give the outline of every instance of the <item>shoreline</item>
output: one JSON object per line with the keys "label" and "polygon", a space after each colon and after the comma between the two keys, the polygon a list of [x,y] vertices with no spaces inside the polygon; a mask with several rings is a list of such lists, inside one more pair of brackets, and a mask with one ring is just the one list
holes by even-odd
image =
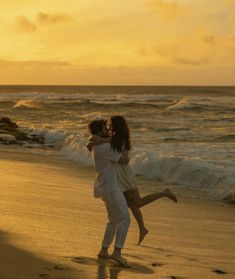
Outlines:
{"label": "shoreline", "polygon": [[[82,169],[87,173],[89,177],[93,174],[93,178],[91,180],[91,187],[95,176],[95,171],[93,166],[87,166],[83,164],[76,161],[71,160],[62,156],[58,154],[58,150],[54,148],[46,147],[48,146],[35,147],[16,145],[2,145],[0,149],[0,158],[10,158],[14,160],[18,157],[22,160],[36,161],[39,160],[34,158],[40,158],[41,162],[43,162],[51,164],[55,164],[59,166],[64,166],[75,171]],[[155,192],[159,192],[167,187],[172,189],[177,196],[184,198],[197,199],[207,201],[214,201],[224,203],[228,203],[235,204],[229,201],[212,199],[207,192],[200,189],[192,189],[185,186],[177,185],[171,185],[160,182],[153,179],[147,179],[141,176],[136,175],[137,185],[141,193],[144,195]],[[44,151],[46,154],[42,155]]]}
{"label": "shoreline", "polygon": [[106,220],[106,214],[101,201],[93,198],[92,184],[94,179],[94,170],[89,167],[74,166],[71,162],[58,162],[52,151],[50,156],[41,152],[16,148],[3,147],[0,151],[0,168],[1,174],[0,207],[1,224],[0,243],[3,251],[0,256],[0,268],[3,279],[14,279],[16,274],[18,279],[49,278],[53,279],[66,278],[74,279],[79,278],[154,278],[197,278],[216,278],[225,271],[224,278],[235,278],[235,257],[234,253],[235,245],[234,229],[235,229],[234,205],[221,202],[180,197],[177,205],[166,199],[161,199],[142,209],[145,221],[150,232],[140,247],[136,245],[138,238],[138,228],[133,218],[123,253],[133,267],[129,270],[120,269],[113,261],[103,261],[97,260],[96,255],[100,247]]}

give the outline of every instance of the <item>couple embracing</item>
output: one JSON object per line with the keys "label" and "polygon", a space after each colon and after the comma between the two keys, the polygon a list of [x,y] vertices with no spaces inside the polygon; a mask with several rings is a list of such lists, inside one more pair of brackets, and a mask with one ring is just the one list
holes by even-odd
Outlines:
{"label": "couple embracing", "polygon": [[[124,267],[130,267],[120,253],[123,248],[130,224],[130,217],[128,207],[129,207],[139,226],[139,237],[138,244],[141,243],[148,232],[148,230],[145,226],[142,214],[140,208],[162,197],[167,197],[177,203],[177,198],[169,189],[165,189],[163,192],[150,194],[144,197],[141,197],[135,181],[135,177],[129,165],[129,152],[131,149],[130,134],[128,126],[124,117],[120,116],[111,116],[109,123],[103,119],[95,120],[89,123],[88,128],[91,135],[87,145],[88,150],[92,151],[93,158],[96,171],[96,177],[94,185],[94,197],[103,199],[108,215],[108,221],[104,235],[101,249],[98,255],[99,258],[110,258],[114,260]],[[114,239],[115,237],[114,251],[110,256],[108,250]]]}

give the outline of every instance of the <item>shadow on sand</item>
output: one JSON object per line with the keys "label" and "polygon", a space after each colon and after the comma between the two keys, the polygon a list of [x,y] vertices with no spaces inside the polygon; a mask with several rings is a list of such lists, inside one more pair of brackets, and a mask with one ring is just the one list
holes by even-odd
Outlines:
{"label": "shadow on sand", "polygon": [[[88,278],[109,279],[128,278],[128,273],[145,274],[151,274],[155,272],[148,267],[135,262],[130,262],[131,268],[123,268],[113,261],[88,257],[66,257],[62,258],[60,262],[52,261],[47,260],[30,252],[15,246],[11,242],[11,237],[9,233],[0,230],[0,267],[1,279],[30,279],[34,278],[55,279],[84,279]],[[76,264],[74,268],[70,265],[65,263],[69,261]]]}
{"label": "shadow on sand", "polygon": [[37,256],[30,252],[22,249],[15,246],[10,243],[10,234],[4,231],[0,231],[0,278],[3,279],[31,279],[33,278],[58,279],[76,278],[81,279],[86,278],[82,272],[82,270],[76,270],[76,276],[73,276],[74,270],[72,270],[67,266],[63,264],[51,261],[46,260]]}
{"label": "shadow on sand", "polygon": [[76,263],[80,266],[86,265],[87,266],[97,266],[97,277],[93,277],[99,279],[108,279],[129,278],[128,273],[145,274],[150,274],[154,273],[154,271],[148,267],[135,262],[129,262],[131,268],[125,268],[121,267],[116,263],[112,260],[106,259],[101,259],[89,257],[65,257]]}

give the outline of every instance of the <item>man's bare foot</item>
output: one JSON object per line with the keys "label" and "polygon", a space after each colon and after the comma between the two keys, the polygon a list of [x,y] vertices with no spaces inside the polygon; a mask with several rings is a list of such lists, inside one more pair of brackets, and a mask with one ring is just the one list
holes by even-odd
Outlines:
{"label": "man's bare foot", "polygon": [[126,268],[130,268],[130,265],[128,263],[122,256],[115,253],[114,252],[111,256],[111,260],[112,259],[118,263],[121,264],[119,265]]}
{"label": "man's bare foot", "polygon": [[140,244],[148,233],[149,231],[145,228],[144,230],[140,232],[139,237],[138,245],[140,245]]}
{"label": "man's bare foot", "polygon": [[178,200],[177,199],[175,195],[171,192],[169,188],[166,188],[163,192],[164,196],[167,197],[172,200],[173,200],[176,204]]}
{"label": "man's bare foot", "polygon": [[111,256],[111,260],[112,259],[120,264],[120,266],[127,268],[129,268],[130,267],[126,260],[121,256],[121,250],[123,249],[115,246],[114,250]]}
{"label": "man's bare foot", "polygon": [[106,248],[102,248],[98,254],[97,257],[100,258],[110,258],[110,255],[108,253],[108,249]]}

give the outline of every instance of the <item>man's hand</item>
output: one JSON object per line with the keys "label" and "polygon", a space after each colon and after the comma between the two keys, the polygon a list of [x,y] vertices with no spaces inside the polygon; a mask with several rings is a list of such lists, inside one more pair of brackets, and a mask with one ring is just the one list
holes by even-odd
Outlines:
{"label": "man's hand", "polygon": [[128,164],[130,160],[129,161],[128,151],[124,150],[123,149],[122,154],[118,162],[118,163],[123,164]]}
{"label": "man's hand", "polygon": [[90,136],[88,140],[93,142],[95,144],[100,144],[104,142],[102,137],[101,137],[97,135],[94,135]]}
{"label": "man's hand", "polygon": [[88,141],[87,146],[86,144],[87,149],[91,152],[94,145],[93,141],[89,140],[91,141]]}
{"label": "man's hand", "polygon": [[103,138],[97,135],[91,135],[88,140],[88,142],[86,146],[89,151],[91,152],[94,145],[97,145],[103,143],[102,139]]}

